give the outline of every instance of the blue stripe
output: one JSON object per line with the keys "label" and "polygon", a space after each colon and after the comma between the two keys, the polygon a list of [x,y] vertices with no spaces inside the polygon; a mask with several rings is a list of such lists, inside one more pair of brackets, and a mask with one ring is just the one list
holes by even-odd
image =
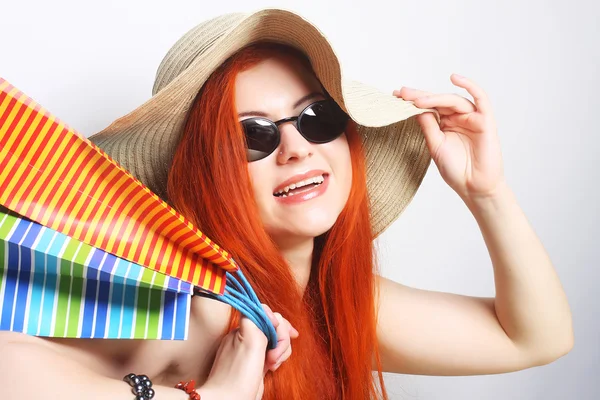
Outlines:
{"label": "blue stripe", "polygon": [[16,243],[19,243],[25,232],[26,226],[24,229],[22,220],[18,222],[13,234],[8,240],[8,270],[4,296],[1,313],[2,312],[0,320],[0,330],[11,330],[11,324],[12,310],[16,299],[17,282],[19,278],[20,272],[18,269],[20,268],[20,246]]}
{"label": "blue stripe", "polygon": [[165,291],[163,299],[164,303],[163,308],[163,315],[161,339],[172,339],[175,305],[176,298],[177,294],[169,291]]}
{"label": "blue stripe", "polygon": [[175,330],[174,339],[179,340],[184,340],[187,328],[187,321],[186,314],[187,316],[188,301],[192,298],[188,294],[178,293],[177,296],[178,297],[176,309],[176,323]]}
{"label": "blue stripe", "polygon": [[[100,338],[105,338],[107,318],[110,286],[110,282],[99,280],[98,289],[98,296],[96,316],[96,324],[93,337]],[[117,258],[111,254],[107,253],[104,266],[112,270]]]}
{"label": "blue stripe", "polygon": [[[115,270],[116,272],[113,276],[113,290],[110,305],[111,308],[108,337],[113,338],[119,337],[119,329],[121,320],[121,316],[123,313],[123,300],[124,296],[123,292],[124,286],[124,280],[123,276],[129,263],[121,259],[120,258]],[[121,274],[120,271],[124,271]]]}
{"label": "blue stripe", "polygon": [[179,280],[177,279],[173,279],[170,277],[168,277],[168,288],[171,289],[176,292],[178,291],[178,284]]}
{"label": "blue stripe", "polygon": [[81,337],[91,337],[92,333],[94,319],[94,315],[96,303],[97,289],[98,283],[96,279],[97,270],[90,266],[98,265],[101,261],[104,253],[93,248],[93,253],[86,272],[86,288],[84,302],[84,306]]}
{"label": "blue stripe", "polygon": [[45,253],[47,252],[52,236],[52,232],[45,228],[40,231],[40,239],[35,247],[33,271],[34,275],[31,291],[32,291],[29,309],[29,316],[27,333],[33,335],[37,334],[42,302],[42,295],[44,283],[45,259]]}
{"label": "blue stripe", "polygon": [[137,286],[125,285],[124,302],[123,314],[122,333],[122,338],[129,338],[132,336],[133,326],[133,318],[135,309]]}
{"label": "blue stripe", "polygon": [[17,332],[23,332],[27,305],[27,300],[30,288],[29,282],[31,277],[32,265],[32,251],[31,249],[41,229],[41,225],[28,222],[24,226],[25,229],[29,229],[22,243],[21,248],[22,257],[21,262],[21,275],[19,279],[16,299],[15,316],[14,314],[13,330]]}
{"label": "blue stripe", "polygon": [[40,326],[40,336],[51,336],[51,325],[53,320],[54,306],[54,301],[58,295],[57,290],[59,266],[59,260],[57,256],[67,240],[66,236],[58,233],[55,237],[47,258],[46,267],[47,274],[44,289],[44,295],[42,307],[42,320]]}

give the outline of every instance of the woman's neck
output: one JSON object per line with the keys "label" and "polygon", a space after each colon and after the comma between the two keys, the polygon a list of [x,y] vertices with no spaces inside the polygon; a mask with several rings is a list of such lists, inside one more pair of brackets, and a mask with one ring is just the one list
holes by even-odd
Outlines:
{"label": "woman's neck", "polygon": [[283,243],[278,243],[278,247],[283,257],[287,261],[296,280],[301,289],[305,289],[309,279],[311,270],[313,250],[314,248],[314,238],[303,238],[298,240],[287,241]]}

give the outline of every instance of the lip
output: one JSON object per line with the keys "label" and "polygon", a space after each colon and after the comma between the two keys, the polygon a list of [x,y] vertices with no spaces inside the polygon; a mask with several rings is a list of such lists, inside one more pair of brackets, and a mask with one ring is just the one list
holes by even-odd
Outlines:
{"label": "lip", "polygon": [[274,196],[276,201],[281,204],[285,204],[289,205],[302,203],[320,196],[324,194],[327,190],[330,178],[328,174],[324,174],[324,180],[321,184],[303,192],[291,196],[283,197],[278,197]]}
{"label": "lip", "polygon": [[301,174],[295,175],[284,181],[280,184],[273,190],[273,194],[284,189],[287,186],[293,183],[320,175],[328,175],[328,173],[322,170],[314,169]]}

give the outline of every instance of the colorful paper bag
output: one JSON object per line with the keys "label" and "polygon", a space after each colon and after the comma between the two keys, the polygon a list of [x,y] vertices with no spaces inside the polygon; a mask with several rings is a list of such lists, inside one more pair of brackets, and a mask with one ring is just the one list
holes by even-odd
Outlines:
{"label": "colorful paper bag", "polygon": [[6,81],[0,78],[0,169],[2,176],[0,183],[0,204],[17,213],[50,228],[122,258],[196,285],[212,293],[223,294],[225,271],[236,271],[237,266],[228,253],[211,240],[91,142],[70,128]]}
{"label": "colorful paper bag", "polygon": [[193,288],[189,283],[165,275],[117,257],[53,230],[0,209],[0,330],[16,331],[38,336],[125,339],[186,339],[189,319],[189,304]]}

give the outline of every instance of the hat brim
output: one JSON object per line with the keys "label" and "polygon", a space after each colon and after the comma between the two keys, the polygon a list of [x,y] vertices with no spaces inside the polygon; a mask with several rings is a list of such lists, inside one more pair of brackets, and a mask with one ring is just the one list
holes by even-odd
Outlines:
{"label": "hat brim", "polygon": [[[376,237],[399,217],[414,196],[425,175],[431,160],[421,128],[414,117],[425,112],[433,112],[439,117],[435,110],[417,108],[412,102],[404,100],[343,76],[339,60],[329,42],[318,28],[296,13],[281,9],[262,9],[252,13],[227,14],[198,25],[183,36],[166,55],[156,79],[153,96],[130,113],[118,119],[100,132],[88,138],[97,145],[154,192],[167,201],[166,190],[168,171],[189,110],[196,95],[214,70],[238,50],[256,41],[272,41],[293,46],[303,51],[308,57],[316,75],[331,96],[349,115],[356,123],[362,136],[367,160],[367,182],[371,205],[373,232]],[[172,65],[166,66],[176,54],[180,72],[174,77]],[[206,43],[200,49],[195,43]]]}

